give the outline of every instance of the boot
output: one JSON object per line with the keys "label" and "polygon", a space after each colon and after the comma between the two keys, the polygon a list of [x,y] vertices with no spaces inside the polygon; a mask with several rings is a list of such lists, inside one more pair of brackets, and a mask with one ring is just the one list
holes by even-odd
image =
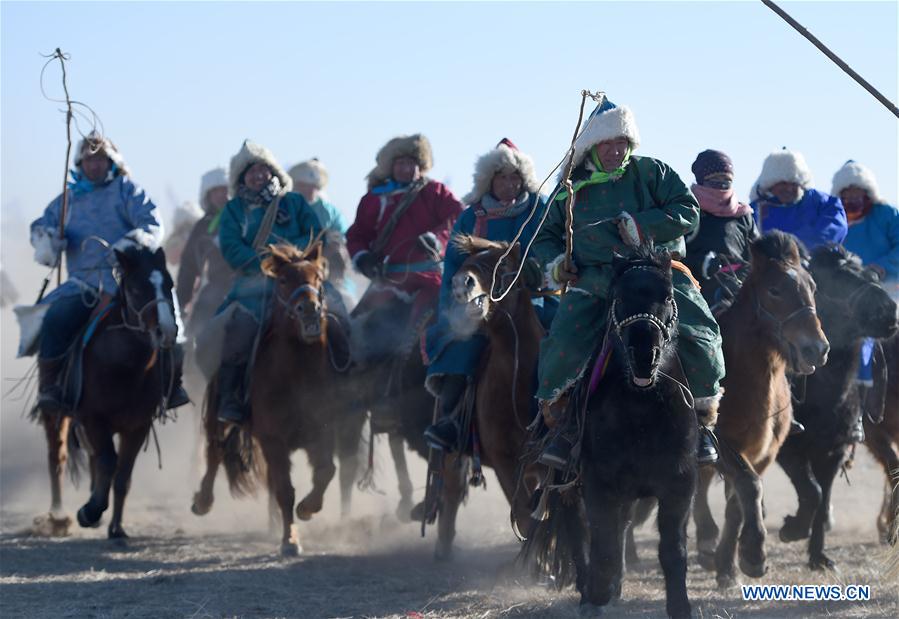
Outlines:
{"label": "boot", "polygon": [[547,417],[558,420],[558,427],[555,431],[555,434],[539,456],[537,462],[548,467],[561,470],[568,468],[571,463],[571,456],[572,450],[577,440],[577,425],[573,414],[567,414],[567,398],[562,398],[547,406],[548,410],[544,412]]}
{"label": "boot", "polygon": [[223,363],[218,374],[219,404],[217,418],[221,423],[241,425],[244,421],[246,416],[246,406],[244,402],[244,382],[246,370],[246,364]]}
{"label": "boot", "polygon": [[460,430],[458,416],[458,405],[467,385],[467,377],[463,375],[449,374],[444,377],[439,398],[441,405],[441,416],[438,421],[427,428],[424,432],[425,439],[429,446],[435,449],[451,452],[456,448],[459,440]]}
{"label": "boot", "polygon": [[703,425],[699,425],[699,437],[697,449],[697,461],[700,466],[713,465],[718,461],[719,456],[715,441],[713,430]]}
{"label": "boot", "polygon": [[68,409],[63,400],[63,389],[61,383],[61,376],[66,365],[66,354],[52,359],[38,357],[39,386],[37,406],[46,415],[66,413]]}
{"label": "boot", "polygon": [[[167,396],[167,409],[173,409],[190,403],[190,398],[183,386],[182,382],[183,364],[185,355],[183,345],[175,343],[170,355],[163,355],[163,378],[167,382],[171,372],[173,371],[172,381],[170,390]],[[173,369],[169,369],[169,364],[174,365]]]}

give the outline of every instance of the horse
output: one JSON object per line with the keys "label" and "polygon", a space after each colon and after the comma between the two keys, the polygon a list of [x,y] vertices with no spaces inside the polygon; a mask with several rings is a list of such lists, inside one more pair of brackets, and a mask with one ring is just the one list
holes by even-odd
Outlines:
{"label": "horse", "polygon": [[[852,434],[863,412],[856,380],[864,338],[889,338],[899,331],[895,303],[878,283],[877,275],[873,271],[863,268],[859,259],[840,246],[821,246],[813,252],[809,267],[817,287],[815,299],[824,332],[831,345],[828,363],[806,379],[804,395],[793,407],[794,417],[806,427],[803,433],[788,437],[776,459],[790,479],[798,494],[798,511],[787,516],[779,533],[780,540],[786,542],[808,539],[809,567],[813,569],[833,569],[834,563],[824,552],[824,539],[832,486],[854,443]],[[875,422],[883,416],[882,404],[875,413],[869,412]]]}
{"label": "horse", "polygon": [[[466,494],[467,474],[475,460],[481,465],[493,468],[512,511],[512,519],[518,531],[526,531],[530,525],[530,500],[540,478],[539,466],[520,468],[533,410],[534,379],[540,344],[544,331],[530,298],[530,291],[523,286],[519,277],[512,288],[507,290],[508,284],[516,277],[521,263],[520,246],[463,235],[452,239],[462,255],[468,256],[453,277],[454,300],[468,324],[463,329],[468,332],[482,331],[489,341],[478,365],[477,377],[463,401],[473,403],[473,411],[466,411],[462,416],[472,422],[462,429],[463,451],[445,455],[440,470],[441,492],[438,498],[438,538],[434,555],[439,561],[451,558],[458,509]],[[493,297],[502,291],[504,295],[497,302]],[[498,269],[497,264],[508,253]]]}
{"label": "horse", "polygon": [[716,570],[719,587],[727,587],[736,583],[735,555],[739,537],[739,562],[741,571],[751,577],[761,577],[767,571],[761,476],[774,461],[790,430],[792,410],[791,395],[787,372],[802,375],[810,374],[826,363],[829,345],[816,314],[813,279],[802,264],[803,250],[794,236],[778,231],[771,231],[752,243],[750,271],[732,305],[718,316],[727,371],[716,430],[721,456],[717,467],[724,477],[727,500],[724,530],[716,546],[719,531],[709,508],[707,494],[715,469],[706,466],[700,473],[700,485],[694,510],[700,563],[704,568]]}
{"label": "horse", "polygon": [[283,556],[297,556],[301,549],[293,517],[294,488],[290,478],[290,454],[297,449],[305,448],[312,470],[312,490],[296,505],[296,517],[305,522],[321,510],[324,494],[336,470],[333,460],[335,441],[334,408],[329,401],[328,390],[335,382],[327,347],[327,310],[323,292],[326,265],[322,255],[322,244],[316,241],[304,250],[285,244],[269,245],[269,254],[262,262],[262,274],[274,280],[273,304],[269,326],[260,341],[251,373],[249,390],[250,418],[243,426],[227,431],[217,419],[218,381],[214,377],[207,388],[204,421],[206,436],[207,468],[190,509],[197,515],[207,514],[213,505],[213,486],[219,465],[224,463],[231,493],[237,497],[252,492],[263,477],[280,513],[282,532],[280,551]]}
{"label": "horse", "polygon": [[864,419],[865,443],[872,454],[884,469],[885,479],[884,495],[881,509],[876,522],[881,542],[895,544],[899,538],[899,334],[882,343],[887,369],[887,387],[884,405],[884,415],[882,421],[877,425],[865,416]]}
{"label": "horse", "polygon": [[[83,449],[90,455],[91,497],[77,512],[77,521],[81,527],[97,527],[108,507],[110,488],[113,492],[113,514],[107,530],[109,539],[127,539],[128,535],[122,525],[124,507],[136,458],[148,438],[154,418],[165,411],[165,400],[172,377],[173,363],[164,364],[163,355],[170,355],[177,333],[171,277],[167,270],[163,249],[129,248],[113,250],[120,274],[120,284],[115,295],[95,317],[82,339],[87,342],[81,354],[80,396],[70,417],[39,413],[48,445],[48,465],[51,484],[51,508],[45,526],[51,535],[66,535],[71,521],[62,508],[61,479],[67,460],[77,475]],[[119,437],[118,451],[112,439],[117,433]]]}
{"label": "horse", "polygon": [[658,499],[659,558],[665,578],[667,614],[678,618],[692,616],[686,585],[686,528],[697,481],[696,445],[698,440],[698,423],[676,351],[677,309],[675,305],[670,254],[643,246],[627,259],[616,256],[608,312],[609,327],[604,341],[597,342],[596,362],[607,360],[605,372],[592,395],[588,391],[591,380],[583,379],[572,396],[568,407],[584,407],[577,485],[569,482],[561,494],[543,487],[558,498],[548,501],[549,518],[533,527],[521,552],[524,558],[536,555],[560,585],[570,580],[572,563],[575,569],[582,614],[598,613],[621,594],[625,557],[625,536],[638,500],[650,497]]}

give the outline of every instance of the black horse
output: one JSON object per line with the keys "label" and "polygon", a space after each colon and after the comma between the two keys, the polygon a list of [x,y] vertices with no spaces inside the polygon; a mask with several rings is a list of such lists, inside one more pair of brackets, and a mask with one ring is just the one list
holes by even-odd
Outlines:
{"label": "black horse", "polygon": [[[81,527],[97,527],[108,506],[110,489],[114,495],[113,514],[108,529],[109,538],[127,538],[122,522],[124,504],[130,485],[132,470],[138,454],[147,440],[154,418],[165,411],[164,399],[173,379],[173,364],[170,357],[177,333],[172,292],[173,284],[162,249],[154,250],[131,248],[114,252],[120,274],[119,289],[109,308],[107,317],[98,324],[83,353],[83,385],[80,400],[73,414],[74,422],[82,428],[75,443],[90,453],[91,479],[91,496],[78,512],[77,518]],[[117,450],[113,440],[115,434],[120,436]]]}
{"label": "black horse", "polygon": [[[799,402],[794,405],[794,415],[806,428],[805,432],[789,437],[776,458],[789,477],[797,492],[799,503],[796,514],[787,516],[779,534],[782,541],[788,542],[809,538],[809,565],[811,569],[833,568],[835,563],[824,554],[824,537],[833,483],[854,442],[852,435],[863,411],[856,380],[864,338],[887,338],[899,332],[896,304],[877,282],[877,277],[871,270],[863,268],[858,258],[840,246],[826,246],[814,250],[809,267],[817,286],[816,305],[823,329],[831,345],[828,363],[807,378],[803,400],[801,386],[797,389]],[[883,400],[878,405],[869,407],[868,413],[876,423],[883,414]]]}
{"label": "black horse", "polygon": [[[559,581],[570,580],[571,565],[576,568],[576,583],[581,596],[582,612],[596,612],[621,595],[626,534],[638,499],[654,496],[658,501],[659,557],[665,577],[668,616],[688,617],[692,614],[686,587],[686,526],[697,481],[697,421],[676,352],[677,309],[674,298],[670,255],[643,248],[629,259],[615,259],[607,340],[611,347],[611,359],[594,395],[583,392],[587,380],[578,389],[586,394],[571,401],[586,403],[579,466],[582,495],[549,500],[550,518],[534,527],[523,551],[527,563],[535,552],[539,562]],[[597,342],[598,355],[604,345]]]}

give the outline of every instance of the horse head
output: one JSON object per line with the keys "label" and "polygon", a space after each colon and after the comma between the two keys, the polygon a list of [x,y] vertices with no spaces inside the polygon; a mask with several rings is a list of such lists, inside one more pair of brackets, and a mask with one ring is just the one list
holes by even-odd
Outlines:
{"label": "horse head", "polygon": [[817,287],[815,298],[819,312],[828,329],[828,335],[833,342],[848,343],[863,337],[888,338],[899,332],[899,323],[897,319],[897,306],[880,284],[878,275],[872,270],[864,267],[858,257],[839,245],[820,246],[813,252],[809,267]]}
{"label": "horse head", "polygon": [[148,334],[154,347],[169,348],[174,345],[177,334],[177,328],[174,310],[173,281],[166,267],[166,260],[162,247],[153,251],[147,248],[135,246],[130,246],[114,250],[119,272],[119,300],[122,306],[125,325]]}
{"label": "horse head", "polygon": [[273,325],[290,325],[301,341],[308,344],[323,340],[325,330],[327,309],[324,297],[323,286],[327,276],[327,262],[322,253],[322,242],[315,241],[302,250],[290,244],[269,245],[269,254],[262,262],[262,273],[275,280],[273,320]]}
{"label": "horse head", "polygon": [[518,286],[522,279],[515,281],[521,262],[519,243],[511,247],[509,243],[493,241],[467,235],[458,235],[451,240],[459,253],[468,256],[452,279],[452,290],[456,308],[451,310],[462,331],[477,329],[482,322],[488,321],[497,307],[504,303],[512,303],[512,295],[507,295],[501,300],[496,299],[506,292],[510,285]]}
{"label": "horse head", "polygon": [[610,332],[625,361],[630,386],[640,389],[648,389],[654,385],[660,368],[666,358],[673,350],[673,342],[676,336],[678,315],[673,293],[671,258],[667,251],[654,249],[650,246],[643,246],[628,257],[615,256],[613,263],[614,273],[610,296],[609,319]]}
{"label": "horse head", "polygon": [[816,285],[811,275],[803,264],[804,250],[799,242],[793,235],[778,231],[771,231],[752,243],[750,272],[743,286],[745,292],[752,295],[755,312],[755,320],[770,326],[769,335],[788,363],[792,372],[805,375],[813,373],[817,367],[825,365],[830,347],[817,316],[815,302]]}

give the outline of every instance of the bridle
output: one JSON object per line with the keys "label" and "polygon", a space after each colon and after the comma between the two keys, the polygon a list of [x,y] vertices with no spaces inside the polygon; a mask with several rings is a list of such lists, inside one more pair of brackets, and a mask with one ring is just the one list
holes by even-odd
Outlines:
{"label": "bridle", "polygon": [[[617,317],[617,310],[618,298],[614,297],[610,310],[610,318],[612,329],[620,340],[622,331],[637,323],[646,322],[655,327],[661,332],[663,340],[666,345],[672,341],[678,320],[678,308],[672,296],[665,302],[671,306],[671,315],[668,320],[664,321],[655,314],[644,312],[635,313],[620,320]],[[626,269],[622,274],[630,270],[638,269],[662,272],[660,267],[644,265],[636,265]]]}
{"label": "bridle", "polygon": [[753,294],[755,301],[755,311],[757,319],[763,319],[768,321],[775,325],[776,329],[776,339],[781,340],[783,336],[783,329],[790,321],[798,317],[808,314],[815,317],[817,313],[815,306],[811,304],[805,304],[789,314],[786,318],[780,319],[769,310],[762,305],[758,291],[753,287]]}
{"label": "bridle", "polygon": [[321,301],[323,296],[322,285],[317,287],[310,284],[301,284],[291,292],[291,294],[285,299],[276,288],[275,297],[278,302],[282,305],[288,318],[292,320],[304,318],[303,311],[299,310],[297,301],[301,294],[306,293],[310,293],[318,303],[318,309],[316,312],[315,317],[319,319],[323,319],[325,312],[325,305]]}

